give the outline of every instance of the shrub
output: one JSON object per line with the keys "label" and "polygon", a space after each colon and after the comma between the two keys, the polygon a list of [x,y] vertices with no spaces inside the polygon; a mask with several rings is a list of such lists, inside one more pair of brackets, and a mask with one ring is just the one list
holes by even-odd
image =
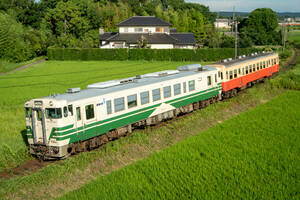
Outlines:
{"label": "shrub", "polygon": [[[199,49],[195,50],[183,49],[108,49],[88,48],[84,49],[64,48],[48,48],[48,52],[47,52],[49,60],[136,60],[159,61],[216,61],[231,57],[232,59],[234,56],[234,49],[230,48],[221,48]],[[239,49],[239,55],[249,54],[258,50],[254,48],[248,48],[246,49]]]}

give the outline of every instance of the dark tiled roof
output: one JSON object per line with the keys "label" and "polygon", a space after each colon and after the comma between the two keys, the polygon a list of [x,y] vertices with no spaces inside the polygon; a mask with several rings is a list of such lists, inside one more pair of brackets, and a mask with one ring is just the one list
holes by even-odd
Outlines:
{"label": "dark tiled roof", "polygon": [[170,33],[177,33],[177,29],[175,28],[170,28]]}
{"label": "dark tiled roof", "polygon": [[139,33],[141,34],[126,33],[119,34],[121,33],[119,33],[114,36],[108,39],[108,41],[126,41],[126,43],[135,44],[139,41],[137,40],[141,40],[142,36],[147,40],[149,44],[172,44],[176,43],[176,40],[172,37],[166,34],[150,34],[144,33],[146,34]]}
{"label": "dark tiled roof", "polygon": [[154,34],[142,33],[136,33],[138,34],[132,33],[118,33],[114,35],[113,35],[106,40],[109,41],[124,41],[131,44],[136,44],[138,40],[141,40],[142,36],[147,40],[149,44],[173,44],[182,45],[186,44],[191,45],[195,45],[195,42],[193,33],[175,33],[168,35],[169,34],[158,33]]}
{"label": "dark tiled roof", "polygon": [[118,34],[115,32],[106,32],[104,33],[99,35],[99,40],[107,40],[108,39],[114,35]]}
{"label": "dark tiled roof", "polygon": [[177,42],[175,43],[179,45],[182,44],[188,44],[195,45],[195,43],[194,34],[192,33],[171,33],[170,35],[174,38],[175,38]]}
{"label": "dark tiled roof", "polygon": [[154,16],[133,16],[135,17],[131,17],[123,21],[116,25],[119,26],[169,26],[173,25],[165,21]]}

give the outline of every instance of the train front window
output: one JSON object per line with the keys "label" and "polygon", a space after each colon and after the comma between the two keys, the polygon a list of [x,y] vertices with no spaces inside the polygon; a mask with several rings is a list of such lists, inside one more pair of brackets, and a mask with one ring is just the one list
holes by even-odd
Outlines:
{"label": "train front window", "polygon": [[62,118],[62,112],[61,108],[46,108],[46,113],[45,111],[46,115],[46,118],[49,119],[58,119]]}
{"label": "train front window", "polygon": [[27,118],[31,118],[32,116],[32,109],[30,108],[25,108],[25,113]]}

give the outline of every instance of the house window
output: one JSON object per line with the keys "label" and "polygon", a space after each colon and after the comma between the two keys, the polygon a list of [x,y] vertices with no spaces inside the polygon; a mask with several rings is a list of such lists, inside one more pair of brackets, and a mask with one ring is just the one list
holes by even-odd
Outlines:
{"label": "house window", "polygon": [[189,91],[191,91],[195,90],[195,81],[193,80],[191,81],[189,81]]}
{"label": "house window", "polygon": [[178,84],[176,84],[173,86],[174,90],[174,95],[179,95],[181,92],[181,86],[179,82]]}
{"label": "house window", "polygon": [[137,27],[133,29],[135,30],[133,31],[138,32],[143,32],[143,28],[141,27]]}
{"label": "house window", "polygon": [[163,28],[161,27],[156,27],[156,32],[163,32]]}
{"label": "house window", "polygon": [[152,90],[152,97],[153,101],[157,101],[161,99],[160,89],[159,88],[157,89]]}
{"label": "house window", "polygon": [[164,32],[166,32],[164,33],[169,32],[169,28],[168,27],[164,27]]}
{"label": "house window", "polygon": [[115,99],[114,100],[114,108],[115,112],[121,111],[125,109],[124,102],[124,97],[119,98]]}
{"label": "house window", "polygon": [[167,98],[171,96],[171,86],[167,86],[163,88],[164,99],[165,98]]}
{"label": "house window", "polygon": [[125,27],[124,30],[125,33],[128,33],[128,27]]}
{"label": "house window", "polygon": [[142,105],[149,103],[149,91],[145,91],[147,92],[143,92],[140,94],[141,102]]}
{"label": "house window", "polygon": [[92,104],[85,106],[86,114],[86,120],[88,120],[94,118],[94,105]]}
{"label": "house window", "polygon": [[106,101],[107,113],[107,114],[111,114],[112,112],[111,104],[111,100],[107,100],[109,101]]}

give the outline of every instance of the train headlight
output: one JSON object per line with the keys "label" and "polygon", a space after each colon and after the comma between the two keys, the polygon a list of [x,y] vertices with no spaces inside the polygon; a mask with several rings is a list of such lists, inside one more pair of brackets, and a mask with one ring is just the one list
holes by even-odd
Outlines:
{"label": "train headlight", "polygon": [[50,106],[53,106],[53,102],[51,100],[49,103]]}

